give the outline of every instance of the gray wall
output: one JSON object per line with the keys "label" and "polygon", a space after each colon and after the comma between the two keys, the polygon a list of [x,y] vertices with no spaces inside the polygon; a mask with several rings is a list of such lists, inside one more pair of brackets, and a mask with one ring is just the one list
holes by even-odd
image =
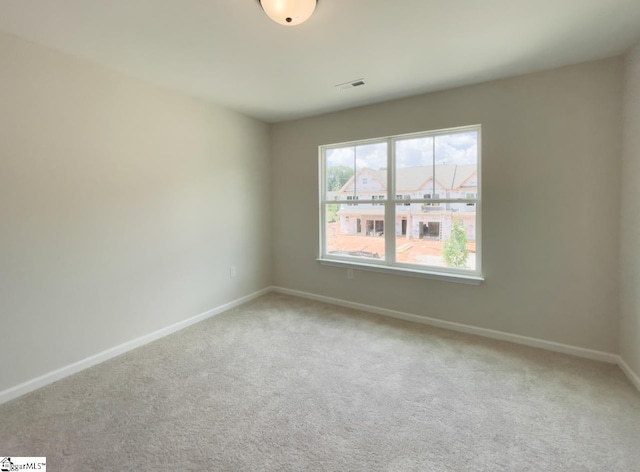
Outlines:
{"label": "gray wall", "polygon": [[[274,246],[275,285],[366,304],[608,352],[618,352],[618,293],[620,149],[622,60],[615,58],[540,73],[278,124],[272,127]],[[358,271],[353,280],[346,280],[346,270],[316,263],[318,241],[317,181],[318,145],[479,123],[483,125],[484,267],[486,282],[478,286]]]}
{"label": "gray wall", "polygon": [[[626,60],[625,154],[620,168],[623,62],[612,59],[269,126],[237,113],[140,82],[92,64],[0,33],[0,312],[2,335],[0,391],[264,288],[275,281],[275,285],[432,317],[615,353],[620,333],[622,355],[640,373],[640,264],[639,165],[640,143],[640,46]],[[354,280],[347,280],[345,270],[317,264],[317,146],[322,144],[479,123],[483,125],[484,218],[484,284],[476,286],[358,271]],[[228,277],[231,264],[238,267],[238,278]],[[618,202],[622,174],[622,214]],[[622,324],[617,326],[621,298]]]}
{"label": "gray wall", "polygon": [[626,56],[624,98],[624,129],[622,167],[621,272],[621,297],[620,354],[639,378],[640,376],[640,43]]}
{"label": "gray wall", "polygon": [[[0,391],[266,287],[270,284],[269,198],[268,126],[226,109],[157,88],[8,35],[0,34],[0,330],[2,334],[0,361]],[[229,278],[229,265],[238,267],[238,278]]]}

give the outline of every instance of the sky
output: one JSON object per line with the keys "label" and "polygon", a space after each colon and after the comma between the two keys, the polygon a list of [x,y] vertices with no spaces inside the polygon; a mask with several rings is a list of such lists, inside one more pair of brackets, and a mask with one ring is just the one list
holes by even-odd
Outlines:
{"label": "sky", "polygon": [[[450,164],[477,164],[478,148],[476,131],[471,131],[431,137],[405,139],[396,141],[396,167],[432,166],[435,146],[435,165]],[[327,150],[327,159],[327,167],[338,166],[345,166],[353,168],[355,162],[355,170],[358,171],[365,167],[379,170],[387,167],[387,159],[386,142],[353,146]]]}

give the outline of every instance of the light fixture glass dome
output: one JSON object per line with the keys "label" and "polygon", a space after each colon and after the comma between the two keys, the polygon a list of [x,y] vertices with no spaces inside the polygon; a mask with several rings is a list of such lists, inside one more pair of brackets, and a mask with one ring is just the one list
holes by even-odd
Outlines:
{"label": "light fixture glass dome", "polygon": [[259,0],[266,14],[274,21],[282,25],[293,26],[300,24],[307,20],[313,13],[316,7],[317,0]]}

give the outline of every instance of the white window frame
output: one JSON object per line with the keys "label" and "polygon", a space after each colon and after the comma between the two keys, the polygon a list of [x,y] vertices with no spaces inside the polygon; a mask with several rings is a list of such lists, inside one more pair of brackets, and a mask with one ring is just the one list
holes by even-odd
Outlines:
{"label": "white window frame", "polygon": [[[319,219],[320,223],[318,260],[321,264],[395,274],[437,279],[472,284],[480,284],[484,279],[482,273],[482,192],[481,157],[482,141],[481,125],[468,126],[421,132],[319,146]],[[397,204],[406,205],[406,199],[404,195],[397,197],[395,185],[395,150],[397,141],[426,137],[434,137],[476,130],[478,139],[477,184],[477,192],[475,198],[439,198],[439,193],[429,195],[437,198],[410,198],[409,204],[414,203],[430,205],[461,203],[475,205],[476,213],[475,231],[476,253],[476,270],[409,264],[396,261],[396,244],[395,225]],[[352,146],[359,146],[378,143],[387,143],[387,189],[384,200],[378,199],[363,200],[353,199],[327,199],[326,179],[326,154],[328,150]],[[331,255],[326,250],[327,246],[326,209],[328,204],[354,204],[354,200],[361,204],[376,204],[385,206],[384,220],[385,234],[385,260],[370,259],[345,255]],[[392,232],[387,232],[387,228],[393,228]]]}

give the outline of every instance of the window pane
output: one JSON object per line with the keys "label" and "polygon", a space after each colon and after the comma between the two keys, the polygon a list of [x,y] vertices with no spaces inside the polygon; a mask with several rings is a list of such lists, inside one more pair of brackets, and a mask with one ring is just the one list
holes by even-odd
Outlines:
{"label": "window pane", "polygon": [[435,161],[436,165],[470,165],[477,166],[478,158],[478,131],[466,131],[464,132],[435,136]]}
{"label": "window pane", "polygon": [[459,132],[435,137],[435,193],[440,193],[443,198],[468,198],[471,193],[474,199],[477,192],[478,142],[478,131]]}
{"label": "window pane", "polygon": [[429,266],[476,270],[476,207],[467,205],[463,203],[451,203],[431,206],[425,206],[423,212],[398,211],[396,217],[396,234],[397,262]]}
{"label": "window pane", "polygon": [[358,199],[372,199],[372,195],[377,195],[386,192],[387,142],[381,142],[327,150],[326,155],[326,166],[327,200],[344,199],[349,195]]}
{"label": "window pane", "polygon": [[384,227],[385,210],[383,205],[361,204],[326,204],[326,252],[330,255],[338,255],[376,259],[384,259],[385,250]]}
{"label": "window pane", "polygon": [[399,140],[395,142],[395,158],[396,188],[397,198],[423,198],[423,194],[428,193],[433,193],[434,137],[424,137]]}
{"label": "window pane", "polygon": [[340,195],[342,188],[351,178],[354,174],[355,164],[355,146],[336,149],[331,149],[326,151],[326,174],[325,178],[327,195],[327,200],[333,200]]}

